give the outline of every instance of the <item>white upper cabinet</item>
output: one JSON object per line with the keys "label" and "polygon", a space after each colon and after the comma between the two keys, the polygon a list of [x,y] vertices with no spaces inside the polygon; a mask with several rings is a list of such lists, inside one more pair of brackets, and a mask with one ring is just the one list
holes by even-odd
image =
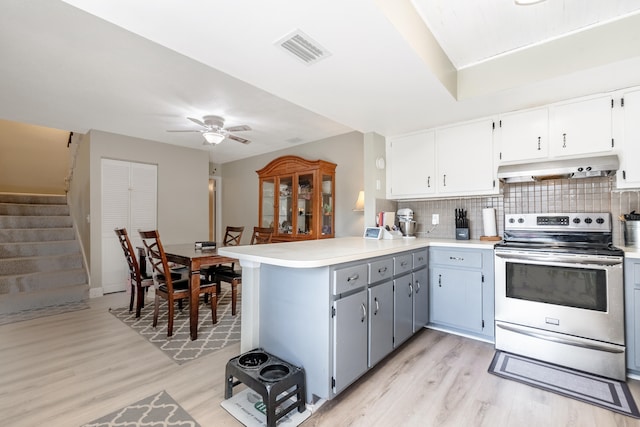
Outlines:
{"label": "white upper cabinet", "polygon": [[548,107],[537,109],[505,114],[500,117],[498,133],[500,141],[500,161],[504,163],[524,160],[543,159],[548,156],[549,146],[549,118]]}
{"label": "white upper cabinet", "polygon": [[387,195],[389,199],[416,197],[425,197],[431,195],[435,192],[435,143],[433,130],[388,139],[387,144]]}
{"label": "white upper cabinet", "polygon": [[572,156],[611,151],[613,147],[612,130],[612,116],[613,104],[611,95],[600,96],[561,104],[552,105],[549,110],[550,122],[550,153],[551,157],[562,156]]}
{"label": "white upper cabinet", "polygon": [[493,143],[493,130],[494,122],[490,118],[436,130],[436,165],[438,173],[437,189],[440,194],[454,195],[479,194],[486,194],[498,190],[495,179]]}
{"label": "white upper cabinet", "polygon": [[490,194],[498,192],[495,177],[493,138],[493,120],[484,119],[479,121],[464,123],[459,125],[389,138],[387,142],[387,198],[392,199],[427,198],[431,197],[459,195]]}
{"label": "white upper cabinet", "polygon": [[640,187],[640,89],[622,94],[621,99],[622,109],[621,116],[623,132],[622,133],[621,151],[624,155],[619,156],[621,166],[617,174],[617,188],[623,188]]}

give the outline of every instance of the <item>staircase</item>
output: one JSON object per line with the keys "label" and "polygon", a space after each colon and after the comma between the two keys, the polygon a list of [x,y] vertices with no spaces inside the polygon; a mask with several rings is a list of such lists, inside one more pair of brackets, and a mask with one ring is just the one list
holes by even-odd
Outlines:
{"label": "staircase", "polygon": [[13,314],[71,304],[87,302],[89,286],[81,252],[75,233],[65,195],[40,195],[0,193],[0,315]]}

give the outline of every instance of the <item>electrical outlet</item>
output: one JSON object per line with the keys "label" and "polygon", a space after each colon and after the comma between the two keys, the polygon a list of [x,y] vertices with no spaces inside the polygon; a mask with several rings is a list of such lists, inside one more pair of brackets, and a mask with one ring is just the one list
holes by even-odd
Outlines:
{"label": "electrical outlet", "polygon": [[432,214],[432,225],[436,225],[439,224],[439,214]]}

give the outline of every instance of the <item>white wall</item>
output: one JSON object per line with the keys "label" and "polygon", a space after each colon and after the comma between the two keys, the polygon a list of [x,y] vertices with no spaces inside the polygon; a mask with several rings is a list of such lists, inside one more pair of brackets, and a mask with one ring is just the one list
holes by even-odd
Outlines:
{"label": "white wall", "polygon": [[[228,225],[242,225],[249,229],[258,225],[258,208],[259,180],[256,172],[274,159],[284,155],[296,155],[309,160],[323,160],[336,163],[336,237],[362,235],[364,217],[362,212],[352,212],[359,191],[364,189],[364,178],[363,161],[364,143],[363,134],[356,131],[338,136],[293,147],[288,149],[227,163],[220,166],[222,179],[222,229]],[[244,233],[242,244],[249,244],[250,233]]]}
{"label": "white wall", "polygon": [[[84,143],[89,144],[89,172],[90,222],[89,253],[88,260],[90,269],[92,297],[98,295],[96,289],[101,288],[102,269],[101,264],[102,255],[101,250],[101,159],[105,158],[153,164],[158,165],[158,229],[164,244],[181,243],[191,243],[197,240],[206,240],[208,235],[208,188],[209,166],[207,152],[120,135],[97,131],[90,131]],[[87,180],[87,176],[75,175],[76,182],[71,188],[82,193],[84,187],[81,183]],[[79,157],[76,162],[85,161],[85,156]],[[77,170],[81,171],[83,166],[77,164]],[[69,195],[72,200],[76,199],[76,195]],[[75,202],[81,205],[83,201]]]}

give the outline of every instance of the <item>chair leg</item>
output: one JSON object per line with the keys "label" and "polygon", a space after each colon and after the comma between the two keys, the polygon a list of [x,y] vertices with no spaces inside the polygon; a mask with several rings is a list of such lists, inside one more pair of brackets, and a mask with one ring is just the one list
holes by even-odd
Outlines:
{"label": "chair leg", "polygon": [[[131,292],[130,301],[129,311],[130,313],[133,309],[135,294],[136,292],[135,285],[132,280],[130,294]],[[137,314],[136,317],[139,317],[139,314]]]}
{"label": "chair leg", "polygon": [[236,314],[237,289],[238,281],[239,280],[235,279],[231,282],[232,292],[232,315],[235,316]]}
{"label": "chair leg", "polygon": [[141,310],[144,305],[145,294],[144,290],[140,284],[138,284],[136,294],[137,294],[136,309],[136,316],[134,317],[139,318],[141,315]]}
{"label": "chair leg", "polygon": [[212,319],[212,323],[215,324],[217,323],[217,294],[211,294],[210,298],[211,300]]}
{"label": "chair leg", "polygon": [[154,315],[152,327],[153,325],[154,329],[157,325],[159,312],[160,298],[156,293],[155,300]]}
{"label": "chair leg", "polygon": [[[168,301],[168,323],[167,336],[170,337],[172,336],[173,332],[174,309],[174,302],[172,298],[171,297]],[[178,300],[179,304],[180,304],[182,300],[180,300],[182,299]]]}

